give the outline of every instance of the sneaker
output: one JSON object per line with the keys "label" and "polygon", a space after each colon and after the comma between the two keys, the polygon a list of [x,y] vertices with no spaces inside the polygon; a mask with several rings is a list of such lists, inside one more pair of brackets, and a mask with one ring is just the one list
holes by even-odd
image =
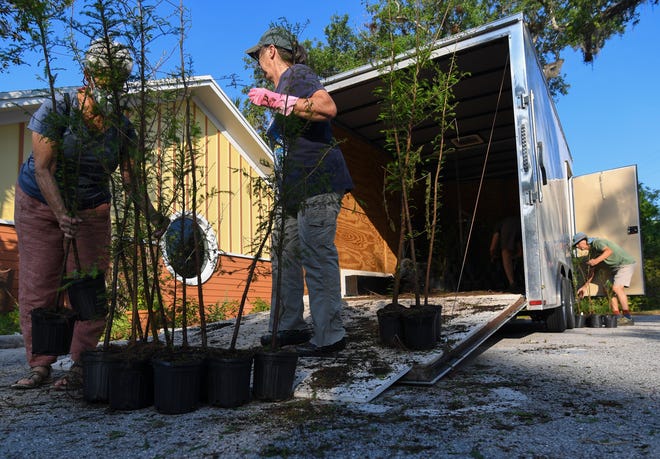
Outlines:
{"label": "sneaker", "polygon": [[634,320],[633,322],[632,318],[628,318],[624,316],[620,316],[617,320],[617,326],[621,326],[634,325]]}
{"label": "sneaker", "polygon": [[347,339],[343,338],[335,343],[329,345],[323,346],[317,346],[309,342],[308,342],[296,347],[296,351],[300,357],[319,357],[328,356],[345,349],[346,345],[346,340]]}
{"label": "sneaker", "polygon": [[[277,342],[279,346],[293,345],[300,344],[304,343],[310,340],[311,336],[311,332],[307,330],[285,330],[277,332]],[[272,334],[270,333],[265,335],[261,336],[260,341],[263,346],[270,346],[272,339]]]}

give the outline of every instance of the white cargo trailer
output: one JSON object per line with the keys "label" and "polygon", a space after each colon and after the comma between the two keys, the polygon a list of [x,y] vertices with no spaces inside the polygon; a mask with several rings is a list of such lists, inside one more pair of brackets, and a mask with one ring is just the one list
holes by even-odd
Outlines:
{"label": "white cargo trailer", "polygon": [[[573,161],[553,100],[522,15],[518,14],[441,40],[433,50],[433,58],[441,68],[447,69],[452,58],[457,69],[465,74],[454,90],[457,103],[455,129],[444,142],[454,145],[454,150],[446,154],[442,173],[443,187],[441,223],[441,248],[436,279],[446,290],[469,291],[494,290],[487,246],[494,224],[505,215],[519,215],[522,234],[523,256],[518,270],[524,283],[522,309],[547,323],[547,330],[561,332],[574,326],[573,276],[571,237],[578,230],[617,241],[639,260],[630,293],[643,294],[641,247],[635,166],[579,177],[573,177]],[[381,197],[373,191],[380,187],[378,180],[382,173],[371,168],[367,177],[361,177],[370,167],[370,156],[380,154],[387,161],[382,123],[378,119],[380,100],[374,91],[382,82],[384,74],[377,64],[371,64],[328,78],[324,83],[339,107],[335,130],[356,182],[355,199],[362,204],[369,221],[377,221],[385,212]],[[432,140],[439,130],[431,120],[416,127],[414,136],[416,145],[424,145],[423,154],[432,154]],[[402,55],[398,64],[399,70],[412,64],[411,56]],[[386,240],[394,240],[380,225],[380,234]]]}
{"label": "white cargo trailer", "polygon": [[[576,229],[617,241],[641,260],[635,166],[573,178],[573,161],[551,96],[521,15],[516,15],[445,39],[435,46],[433,57],[443,67],[454,57],[460,71],[468,73],[456,87],[456,130],[446,141],[455,144],[455,150],[446,156],[443,172],[441,247],[434,270],[446,293],[434,296],[431,301],[443,307],[442,338],[433,349],[422,351],[383,347],[378,343],[376,310],[389,302],[388,296],[348,297],[342,313],[348,337],[348,347],[336,357],[321,359],[301,359],[295,396],[334,400],[368,402],[396,381],[412,384],[432,384],[450,371],[507,321],[522,310],[546,321],[548,330],[562,332],[573,325],[573,301],[571,239]],[[384,215],[397,209],[385,208],[382,189],[382,167],[389,159],[384,147],[383,125],[378,121],[379,100],[374,91],[384,76],[376,65],[368,65],[327,79],[324,83],[339,107],[335,131],[356,185],[339,217],[337,240],[341,266],[354,291],[360,290],[356,277],[370,275],[372,280],[393,274],[391,260],[397,236],[390,231]],[[493,288],[488,249],[493,226],[505,215],[518,215],[522,234],[523,255],[519,268],[525,291],[513,295]],[[238,347],[251,347],[259,333],[250,329],[264,330],[267,314],[251,316],[241,328],[242,337]],[[415,134],[416,145],[425,145],[425,155],[438,129],[431,120],[417,127]],[[632,292],[641,293],[641,271],[636,272]],[[402,55],[398,68],[406,67],[410,62]],[[215,343],[229,342],[228,331]],[[407,295],[401,302],[409,305],[413,300]]]}

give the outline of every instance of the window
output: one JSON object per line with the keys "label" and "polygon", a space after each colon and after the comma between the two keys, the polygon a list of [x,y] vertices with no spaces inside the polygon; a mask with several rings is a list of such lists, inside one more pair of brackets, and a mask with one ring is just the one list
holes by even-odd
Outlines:
{"label": "window", "polygon": [[201,275],[201,283],[206,282],[215,270],[219,253],[216,236],[212,227],[205,219],[198,214],[195,219],[190,211],[183,214],[179,212],[171,217],[171,222],[161,241],[161,247],[166,268],[179,280],[189,285],[197,285],[197,270]]}

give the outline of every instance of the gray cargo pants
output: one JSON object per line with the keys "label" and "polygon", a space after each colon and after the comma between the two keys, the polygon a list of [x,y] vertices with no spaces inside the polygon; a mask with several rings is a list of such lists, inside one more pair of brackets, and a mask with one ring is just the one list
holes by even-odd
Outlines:
{"label": "gray cargo pants", "polygon": [[342,196],[336,193],[316,195],[307,199],[295,217],[285,216],[282,258],[278,260],[276,247],[280,236],[281,223],[276,220],[274,228],[271,255],[273,272],[272,276],[273,282],[271,305],[270,328],[272,330],[276,301],[276,285],[278,272],[281,268],[281,285],[280,296],[281,306],[278,330],[299,330],[307,327],[303,317],[304,303],[303,305],[304,282],[306,282],[309,295],[310,308],[313,324],[313,336],[310,342],[318,347],[333,344],[346,336],[341,317],[341,297],[340,274],[337,249],[334,242]]}

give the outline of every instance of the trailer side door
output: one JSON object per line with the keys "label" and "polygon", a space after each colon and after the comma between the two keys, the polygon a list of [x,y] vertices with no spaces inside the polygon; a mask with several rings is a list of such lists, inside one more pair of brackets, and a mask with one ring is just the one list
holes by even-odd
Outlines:
{"label": "trailer side door", "polygon": [[602,237],[618,244],[637,260],[630,288],[627,293],[633,295],[644,295],[644,288],[642,247],[640,227],[637,172],[637,166],[633,165],[572,178],[574,209],[575,232],[584,232],[590,237]]}

